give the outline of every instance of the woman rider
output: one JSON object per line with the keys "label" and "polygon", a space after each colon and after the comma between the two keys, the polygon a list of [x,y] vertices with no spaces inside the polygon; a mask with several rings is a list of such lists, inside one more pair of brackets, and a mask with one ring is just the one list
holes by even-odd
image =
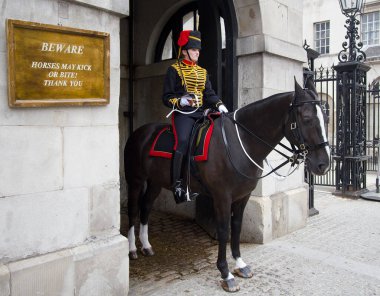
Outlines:
{"label": "woman rider", "polygon": [[194,200],[198,193],[190,193],[186,190],[181,177],[183,159],[187,155],[190,136],[193,126],[196,120],[203,116],[204,110],[208,108],[215,108],[227,114],[228,110],[212,88],[207,72],[207,70],[197,65],[201,47],[201,35],[199,31],[192,31],[189,30],[181,32],[178,40],[179,52],[183,58],[168,68],[164,83],[163,100],[164,104],[176,111],[172,113],[172,119],[174,131],[177,140],[174,149],[172,164],[172,187],[174,196],[176,203]]}

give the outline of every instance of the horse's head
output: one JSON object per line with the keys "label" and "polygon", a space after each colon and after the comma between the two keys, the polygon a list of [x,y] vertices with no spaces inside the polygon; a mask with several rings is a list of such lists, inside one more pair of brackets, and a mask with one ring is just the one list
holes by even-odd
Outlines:
{"label": "horse's head", "polygon": [[306,154],[306,164],[310,171],[317,175],[322,175],[326,173],[329,168],[330,153],[325,128],[325,121],[326,117],[321,108],[317,93],[312,80],[308,79],[304,90],[295,80],[295,92],[293,100],[289,110],[289,119],[286,125],[286,137],[290,143]]}

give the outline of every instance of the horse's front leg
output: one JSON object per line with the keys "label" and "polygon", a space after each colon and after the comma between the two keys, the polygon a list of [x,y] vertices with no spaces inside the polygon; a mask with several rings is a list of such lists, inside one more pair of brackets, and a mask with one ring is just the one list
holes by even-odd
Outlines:
{"label": "horse's front leg", "polygon": [[215,214],[217,224],[218,246],[218,252],[217,267],[221,274],[222,279],[221,284],[222,288],[226,291],[231,292],[236,292],[240,289],[235,280],[234,277],[229,270],[228,265],[226,258],[226,249],[228,241],[229,231],[229,227],[231,211],[231,207],[230,203],[226,202],[219,202],[217,205],[214,200]]}
{"label": "horse's front leg", "polygon": [[231,247],[232,255],[236,262],[234,270],[234,274],[240,277],[247,278],[252,278],[253,274],[250,267],[245,263],[241,257],[240,248],[240,236],[244,211],[244,210],[249,199],[250,195],[248,195],[242,199],[237,201],[232,204],[231,219]]}

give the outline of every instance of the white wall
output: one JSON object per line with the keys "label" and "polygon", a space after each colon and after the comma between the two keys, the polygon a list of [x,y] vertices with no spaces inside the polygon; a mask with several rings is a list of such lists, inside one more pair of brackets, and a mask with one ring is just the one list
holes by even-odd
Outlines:
{"label": "white wall", "polygon": [[[33,0],[31,1],[3,1],[0,19],[0,152],[3,160],[0,169],[0,206],[1,232],[7,239],[0,240],[0,248],[1,260],[9,260],[52,251],[82,243],[89,237],[104,232],[106,228],[91,220],[99,218],[92,204],[99,204],[99,195],[103,196],[106,211],[107,229],[105,236],[117,234],[119,225],[118,208],[119,164],[118,146],[119,56],[119,17],[102,10],[87,7],[71,2],[62,8],[59,1]],[[103,107],[32,108],[14,109],[8,108],[7,83],[6,20],[8,18],[99,31],[110,33],[111,47],[111,72],[111,103]],[[20,9],[20,7],[29,7],[29,9]]]}
{"label": "white wall", "polygon": [[[0,295],[37,295],[42,293],[46,295],[62,295],[75,290],[84,295],[94,295],[94,287],[97,292],[106,291],[114,295],[126,295],[128,291],[128,250],[126,239],[119,234],[120,217],[119,170],[119,143],[118,120],[120,69],[119,18],[128,14],[129,1],[105,1],[85,0],[57,1],[47,0],[5,0],[0,2],[0,153],[1,157],[0,176]],[[110,33],[110,104],[102,107],[64,107],[12,109],[8,107],[6,19],[14,19]]]}

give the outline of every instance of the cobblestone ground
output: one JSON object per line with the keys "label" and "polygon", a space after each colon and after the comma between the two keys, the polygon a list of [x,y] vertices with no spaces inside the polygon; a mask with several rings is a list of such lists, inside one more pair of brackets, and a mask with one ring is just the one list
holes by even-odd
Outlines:
{"label": "cobblestone ground", "polygon": [[[380,203],[361,199],[355,200],[336,197],[327,192],[317,191],[315,198],[315,206],[321,213],[309,218],[305,228],[264,245],[242,244],[242,253],[244,261],[252,266],[254,277],[250,279],[238,279],[241,290],[236,294],[241,295],[284,295],[359,296],[380,295]],[[217,243],[213,240],[198,226],[194,222],[165,214],[155,212],[152,216],[150,226],[150,241],[156,253],[154,257],[144,257],[140,256],[138,260],[130,262],[130,295],[226,295],[219,284],[220,276],[215,264],[217,256]],[[234,266],[234,261],[229,257],[230,268]]]}
{"label": "cobblestone ground", "polygon": [[[149,229],[149,240],[156,254],[151,257],[144,257],[139,252],[139,260],[130,260],[130,290],[129,295],[160,295],[160,289],[173,281],[186,279],[193,274],[199,274],[201,270],[215,265],[216,260],[217,242],[208,236],[194,221],[175,216],[153,211],[150,218]],[[124,229],[121,233],[126,234],[128,230]],[[124,224],[125,215],[122,219],[122,227]],[[136,247],[140,248],[140,244]],[[139,233],[137,228],[136,233]]]}

